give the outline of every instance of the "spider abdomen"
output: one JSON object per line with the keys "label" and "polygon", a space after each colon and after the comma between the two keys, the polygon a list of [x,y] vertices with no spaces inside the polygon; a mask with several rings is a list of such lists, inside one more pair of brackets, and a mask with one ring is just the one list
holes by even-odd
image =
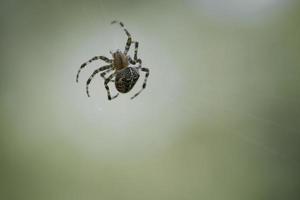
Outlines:
{"label": "spider abdomen", "polygon": [[131,67],[126,67],[128,68],[123,69],[116,73],[115,84],[116,89],[121,93],[126,93],[130,91],[134,86],[139,78],[140,75],[136,69]]}

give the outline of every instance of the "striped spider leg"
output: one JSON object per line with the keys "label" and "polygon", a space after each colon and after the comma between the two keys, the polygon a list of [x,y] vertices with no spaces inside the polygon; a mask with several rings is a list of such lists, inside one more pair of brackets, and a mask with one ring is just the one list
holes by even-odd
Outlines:
{"label": "striped spider leg", "polygon": [[[113,72],[113,68],[109,68],[111,69],[106,70],[99,75],[105,80],[106,79],[108,79],[104,76],[107,74],[111,72],[112,70]],[[113,78],[110,82],[114,82]]]}
{"label": "striped spider leg", "polygon": [[132,39],[131,35],[125,27],[123,23],[119,21],[114,20],[114,21],[111,22],[111,24],[113,24],[118,23],[123,29],[128,38],[125,46],[124,54],[127,55],[128,52],[130,48],[131,42],[132,44]]}
{"label": "striped spider leg", "polygon": [[105,61],[107,63],[112,63],[112,60],[104,56],[96,56],[94,57],[81,65],[77,73],[76,78],[76,82],[78,82],[79,76],[80,73],[83,68],[88,64],[96,60],[100,60],[98,59]]}
{"label": "striped spider leg", "polygon": [[89,91],[88,87],[89,89],[89,85],[94,76],[98,73],[102,71],[107,70],[113,67],[113,66],[111,63],[110,65],[106,65],[99,68],[95,70],[91,76],[89,78],[86,83],[86,92],[88,97],[90,97]]}
{"label": "striped spider leg", "polygon": [[107,89],[108,100],[111,100],[115,98],[120,94],[118,93],[112,97],[111,96],[110,89],[109,91],[108,83],[115,77],[116,73],[114,73],[112,74],[106,79],[105,80],[104,84],[105,86],[106,91]]}
{"label": "striped spider leg", "polygon": [[135,95],[130,98],[133,99],[139,95],[146,87],[148,77],[150,73],[150,70],[147,68],[141,67],[141,64],[140,66],[135,68],[138,70],[141,69],[141,71],[145,72],[145,77],[142,87]]}

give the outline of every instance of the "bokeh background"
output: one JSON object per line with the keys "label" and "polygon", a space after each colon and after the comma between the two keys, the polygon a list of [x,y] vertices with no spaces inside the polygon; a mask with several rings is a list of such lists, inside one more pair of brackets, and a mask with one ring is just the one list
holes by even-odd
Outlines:
{"label": "bokeh background", "polygon": [[[129,0],[125,1],[107,0],[81,1],[9,0],[0,2],[0,50],[1,54],[0,83],[0,200],[66,200],[83,199],[88,200],[101,199],[110,200],[207,199],[211,200],[300,199],[300,158],[299,154],[300,136],[300,3],[292,0],[181,0],[151,1]],[[140,42],[139,55],[143,60],[143,65],[151,69],[146,90],[134,100],[129,99],[141,86],[141,80],[130,94],[121,95],[113,101],[108,101],[102,78],[98,76],[92,81],[90,89],[91,98],[86,98],[85,83],[91,72],[105,63],[99,61],[89,65],[81,74],[79,83],[74,82],[79,65],[96,55],[109,55],[109,50],[124,49],[126,37],[120,27],[109,25],[114,18],[123,21],[135,39]]]}

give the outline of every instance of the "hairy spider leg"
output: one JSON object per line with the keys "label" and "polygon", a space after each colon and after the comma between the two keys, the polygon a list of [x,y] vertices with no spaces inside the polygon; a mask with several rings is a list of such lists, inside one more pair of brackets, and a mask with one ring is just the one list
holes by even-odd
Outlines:
{"label": "hairy spider leg", "polygon": [[132,41],[132,43],[135,43],[134,58],[134,59],[137,63],[138,58],[137,57],[139,42],[137,41]]}
{"label": "hairy spider leg", "polygon": [[104,56],[96,56],[94,57],[81,65],[77,73],[76,80],[76,82],[78,82],[79,76],[80,73],[83,68],[88,64],[96,60],[99,60],[100,59],[106,62],[107,63],[112,63],[112,60]]}
{"label": "hairy spider leg", "polygon": [[142,60],[141,59],[137,59],[137,61],[132,60],[129,56],[129,60],[128,58],[130,64],[135,65],[137,62],[139,64],[138,67],[135,68],[140,69],[142,65]]}
{"label": "hairy spider leg", "polygon": [[[104,80],[108,78],[105,77],[106,74],[111,72],[112,71],[114,70],[111,68],[101,73],[100,75]],[[114,80],[111,80],[111,82],[114,82]]]}
{"label": "hairy spider leg", "polygon": [[123,22],[117,21],[115,20],[110,23],[113,24],[117,23],[122,27],[128,38],[125,46],[124,54],[127,55],[128,52],[130,48],[131,42],[132,44],[132,39],[131,35],[125,27]]}
{"label": "hairy spider leg", "polygon": [[106,65],[99,68],[95,70],[91,76],[90,76],[88,80],[87,79],[86,88],[87,96],[90,97],[88,88],[91,81],[96,74],[102,71],[106,70],[110,68],[112,68],[112,64],[110,65]]}
{"label": "hairy spider leg", "polygon": [[115,96],[111,97],[111,94],[109,89],[108,84],[116,74],[114,73],[112,74],[106,79],[105,80],[104,84],[105,86],[106,91],[107,89],[108,100],[111,100],[115,98],[120,94],[118,92]]}
{"label": "hairy spider leg", "polygon": [[139,90],[135,95],[130,98],[133,99],[137,96],[142,92],[142,89],[143,91],[146,87],[147,80],[150,73],[150,70],[147,68],[142,67],[141,70],[141,71],[146,72],[144,81],[141,90],[140,88],[140,92]]}
{"label": "hairy spider leg", "polygon": [[139,63],[139,69],[141,67],[142,63],[141,59],[139,59],[137,58],[138,48],[139,43],[136,41],[132,41],[132,43],[135,43],[134,59],[133,61],[131,58],[130,56],[129,58],[129,63],[135,65],[137,63]]}
{"label": "hairy spider leg", "polygon": [[135,65],[137,63],[139,63],[140,66],[142,63],[141,59],[137,59],[137,61],[133,60],[129,55],[128,57],[128,61],[130,64]]}

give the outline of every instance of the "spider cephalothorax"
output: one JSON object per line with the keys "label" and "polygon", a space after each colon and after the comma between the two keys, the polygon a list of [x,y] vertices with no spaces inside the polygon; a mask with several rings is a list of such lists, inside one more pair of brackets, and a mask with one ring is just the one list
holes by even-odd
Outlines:
{"label": "spider cephalothorax", "polygon": [[117,52],[112,53],[113,61],[113,68],[116,70],[120,70],[125,68],[128,67],[129,63],[129,56],[124,54],[124,53],[119,50],[115,51]]}
{"label": "spider cephalothorax", "polygon": [[[110,100],[116,98],[118,94],[111,96],[110,91],[108,85],[109,82],[115,82],[115,86],[117,90],[121,93],[126,93],[130,91],[134,86],[140,77],[139,70],[146,72],[144,82],[141,89],[133,96],[130,98],[132,99],[139,95],[146,86],[148,75],[149,77],[149,69],[142,67],[142,60],[137,58],[138,47],[139,43],[136,41],[132,41],[131,35],[124,26],[122,22],[117,21],[113,21],[112,24],[117,23],[122,27],[126,34],[128,38],[126,44],[124,52],[118,50],[112,53],[112,59],[102,56],[96,56],[81,65],[80,69],[78,71],[76,78],[76,82],[78,82],[80,72],[87,64],[99,59],[105,61],[108,65],[103,66],[94,71],[93,73],[87,81],[86,86],[86,92],[89,97],[89,92],[88,87],[91,81],[95,75],[102,71],[104,71],[99,75],[104,78],[104,84],[107,91],[109,101]],[[127,54],[129,50],[132,43],[135,43],[134,60]],[[107,78],[104,76],[111,71],[115,71]],[[129,67],[129,63],[133,65],[138,64],[138,67],[130,66]]]}

